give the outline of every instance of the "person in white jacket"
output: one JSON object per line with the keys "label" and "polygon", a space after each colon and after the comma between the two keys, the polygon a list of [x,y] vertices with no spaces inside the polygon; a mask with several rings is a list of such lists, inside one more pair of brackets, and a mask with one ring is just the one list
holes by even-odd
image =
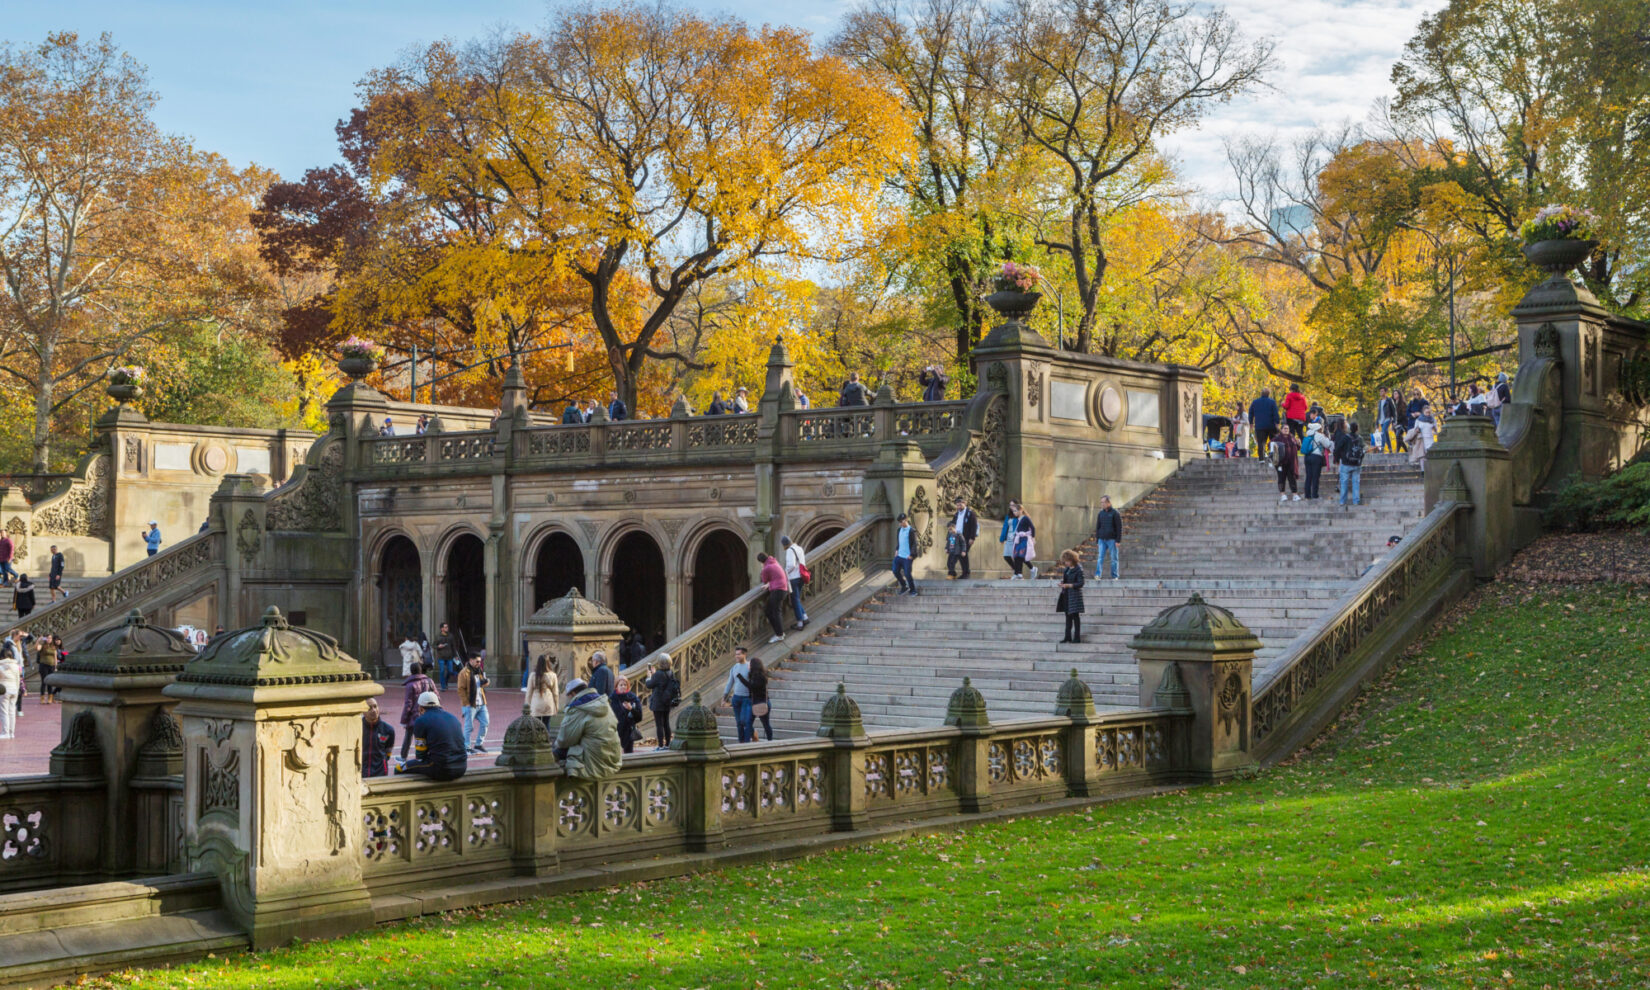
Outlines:
{"label": "person in white jacket", "polygon": [[16,630],[0,646],[0,739],[14,739],[18,696],[21,689],[24,649],[21,630]]}
{"label": "person in white jacket", "polygon": [[421,646],[410,632],[401,643],[399,647],[402,663],[402,675],[403,679],[411,675],[411,665],[416,662],[422,662],[424,658]]}
{"label": "person in white jacket", "polygon": [[1437,425],[1430,411],[1430,405],[1424,401],[1413,425],[1404,438],[1409,447],[1409,460],[1411,464],[1419,466],[1424,473],[1426,465],[1427,453],[1436,440],[1437,434]]}

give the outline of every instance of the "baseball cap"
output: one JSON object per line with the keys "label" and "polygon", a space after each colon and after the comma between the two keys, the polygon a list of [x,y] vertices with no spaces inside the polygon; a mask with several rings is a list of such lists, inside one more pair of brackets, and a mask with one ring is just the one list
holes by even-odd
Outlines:
{"label": "baseball cap", "polygon": [[421,693],[418,699],[418,703],[420,707],[439,707],[441,703],[438,694],[432,691],[426,691]]}

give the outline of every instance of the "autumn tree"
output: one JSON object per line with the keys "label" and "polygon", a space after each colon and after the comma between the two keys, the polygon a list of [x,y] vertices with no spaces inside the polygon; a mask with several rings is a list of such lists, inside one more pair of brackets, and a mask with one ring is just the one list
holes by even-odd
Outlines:
{"label": "autumn tree", "polygon": [[139,343],[208,318],[230,318],[254,283],[220,278],[199,244],[210,241],[224,205],[241,194],[243,177],[215,157],[198,154],[185,141],[160,133],[149,116],[155,100],[142,68],[105,36],[91,43],[67,33],[54,35],[35,48],[0,47],[0,273],[5,277],[0,299],[0,370],[26,389],[33,408],[32,461],[37,472],[50,465],[53,417],[98,382],[107,367]]}
{"label": "autumn tree", "polygon": [[1052,163],[1060,177],[1038,218],[1038,245],[1069,261],[1079,315],[1073,336],[1076,350],[1090,351],[1109,258],[1105,230],[1114,212],[1148,201],[1167,190],[1169,174],[1157,154],[1157,139],[1196,123],[1214,107],[1258,85],[1272,64],[1270,43],[1245,40],[1225,11],[1160,0],[1015,0],[1001,14],[1011,25],[1009,58],[989,76],[990,85],[1017,116],[1027,141]]}
{"label": "autumn tree", "polygon": [[[543,35],[498,36],[461,47],[439,44],[367,81],[368,99],[400,98],[409,110],[402,123],[379,132],[373,177],[388,175],[407,159],[421,162],[409,180],[420,187],[461,185],[495,208],[519,239],[519,250],[537,253],[583,282],[590,316],[620,395],[634,409],[639,381],[649,362],[686,357],[658,347],[673,311],[699,282],[737,275],[748,266],[842,253],[875,204],[875,189],[903,156],[909,134],[894,102],[841,59],[816,54],[802,32],[705,18],[669,6],[621,6],[561,10]],[[647,297],[631,310],[628,285],[642,286]],[[439,153],[425,154],[434,134]]]}

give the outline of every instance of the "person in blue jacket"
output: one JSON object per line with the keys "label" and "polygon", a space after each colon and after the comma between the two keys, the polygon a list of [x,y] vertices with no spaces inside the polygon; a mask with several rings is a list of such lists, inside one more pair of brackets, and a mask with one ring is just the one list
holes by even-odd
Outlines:
{"label": "person in blue jacket", "polygon": [[1006,566],[1012,568],[1017,524],[1018,520],[1015,510],[1020,506],[1016,499],[1009,499],[1008,506],[999,535],[999,541],[1002,545],[1001,554]]}
{"label": "person in blue jacket", "polygon": [[142,534],[146,545],[148,556],[154,556],[159,550],[162,540],[162,536],[158,528],[158,522],[153,520],[149,524],[149,529]]}
{"label": "person in blue jacket", "polygon": [[1271,442],[1277,432],[1279,424],[1279,410],[1276,402],[1271,396],[1269,389],[1262,389],[1259,397],[1252,402],[1249,408],[1249,416],[1250,424],[1256,439],[1259,456],[1265,456]]}

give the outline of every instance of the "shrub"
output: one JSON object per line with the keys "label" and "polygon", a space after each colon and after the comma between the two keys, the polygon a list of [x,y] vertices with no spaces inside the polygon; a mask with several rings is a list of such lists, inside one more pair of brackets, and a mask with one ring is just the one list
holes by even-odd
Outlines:
{"label": "shrub", "polygon": [[1575,481],[1559,491],[1544,513],[1544,520],[1548,526],[1565,530],[1582,531],[1621,527],[1650,527],[1650,462],[1635,462],[1610,476],[1594,481]]}

